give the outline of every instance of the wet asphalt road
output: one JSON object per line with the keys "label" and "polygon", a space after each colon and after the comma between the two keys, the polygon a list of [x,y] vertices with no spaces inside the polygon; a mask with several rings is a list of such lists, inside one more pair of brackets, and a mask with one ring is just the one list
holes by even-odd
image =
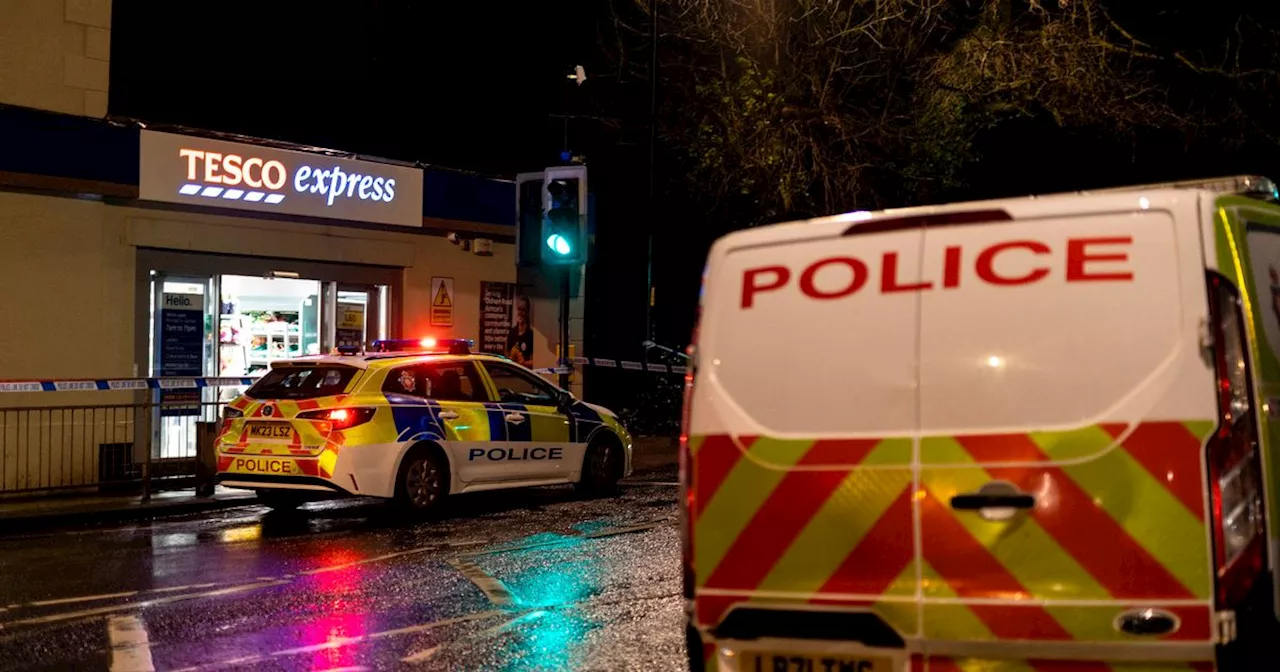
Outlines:
{"label": "wet asphalt road", "polygon": [[318,502],[284,515],[257,506],[147,522],[0,536],[0,669],[30,670],[59,669],[165,670],[221,669],[660,670],[685,669],[674,464],[658,464],[637,472],[616,498],[580,501],[571,488],[548,488],[458,496],[432,521],[403,521],[388,506],[365,500]]}

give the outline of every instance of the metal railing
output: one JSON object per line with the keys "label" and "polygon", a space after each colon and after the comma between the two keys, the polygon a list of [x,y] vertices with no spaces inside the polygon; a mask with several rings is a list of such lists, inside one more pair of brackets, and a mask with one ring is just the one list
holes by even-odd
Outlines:
{"label": "metal railing", "polygon": [[216,421],[223,403],[206,401],[170,404],[146,403],[126,404],[0,408],[0,496],[82,490],[140,491],[144,496],[153,490],[185,484],[196,472],[197,423]]}

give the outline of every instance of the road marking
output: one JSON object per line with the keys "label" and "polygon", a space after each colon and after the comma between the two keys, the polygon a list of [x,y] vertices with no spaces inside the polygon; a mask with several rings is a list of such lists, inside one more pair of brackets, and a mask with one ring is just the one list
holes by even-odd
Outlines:
{"label": "road marking", "polygon": [[[467,637],[460,641],[475,642],[496,634],[504,633],[526,622],[539,619],[550,613],[546,610],[537,610],[523,614],[492,627],[487,628]],[[425,662],[435,656],[440,650],[456,642],[446,642],[419,652],[412,653],[400,660],[404,663],[415,664]]]}
{"label": "road marking", "polygon": [[440,650],[441,646],[435,646],[422,651],[411,654],[401,659],[401,662],[409,664],[418,664],[426,661],[430,659]]}
{"label": "road marking", "polygon": [[219,662],[176,670],[175,672],[195,672],[220,667],[252,665],[266,661],[274,657],[284,657],[330,650],[368,641],[408,634],[415,634],[444,627],[501,616],[507,612],[490,610],[428,623],[350,637],[336,638],[319,644],[280,650],[269,654],[240,657]]}
{"label": "road marking", "polygon": [[460,558],[447,559],[447,563],[455,568],[482,591],[492,604],[499,606],[510,606],[515,602],[511,593],[503,583],[483,570],[471,561]]}
{"label": "road marking", "polygon": [[88,601],[94,601],[118,598],[123,597],[129,597],[138,594],[138,591],[125,591],[127,592],[112,593],[86,596],[55,599],[29,602],[26,606],[37,607],[49,606]]}
{"label": "road marking", "polygon": [[290,581],[261,582],[225,587],[217,590],[158,598],[143,601],[48,615],[0,623],[0,631],[16,627],[65,621],[102,615],[128,610],[134,610],[164,604],[205,597],[213,597],[249,591],[287,584]]}
{"label": "road marking", "polygon": [[163,593],[210,588],[221,584],[215,582],[129,591],[113,593],[71,597],[37,601],[21,604],[12,604],[0,609],[0,613],[10,610],[60,605],[120,598],[156,593]]}
{"label": "road marking", "polygon": [[[12,609],[25,608],[34,608],[103,600],[125,598],[156,593],[176,592],[186,590],[200,590],[226,584],[206,583],[129,591],[35,601],[23,604],[15,604],[0,608],[0,614]],[[302,571],[296,574],[285,574],[278,577],[257,577],[254,583],[266,583],[291,580],[298,576],[309,576],[346,569],[355,566],[388,560],[400,557],[448,548],[469,546],[487,543],[483,540],[469,540],[450,544],[425,546],[354,561],[337,565]],[[0,629],[21,622],[0,623]],[[130,605],[120,605],[121,610]]]}
{"label": "road marking", "polygon": [[144,625],[138,616],[114,616],[107,621],[108,636],[111,647],[111,659],[110,668],[111,672],[154,672],[155,669],[149,644],[148,635]]}
{"label": "road marking", "polygon": [[298,575],[308,576],[346,569],[355,566],[392,559],[409,555],[418,554],[441,549],[440,545],[431,545],[382,555],[332,566],[297,572]]}

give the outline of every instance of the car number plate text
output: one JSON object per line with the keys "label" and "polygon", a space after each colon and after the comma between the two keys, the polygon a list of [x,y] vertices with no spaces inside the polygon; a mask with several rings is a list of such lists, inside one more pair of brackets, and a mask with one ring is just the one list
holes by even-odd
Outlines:
{"label": "car number plate text", "polygon": [[248,430],[248,434],[250,438],[270,439],[288,439],[292,437],[294,431],[290,423],[250,423]]}
{"label": "car number plate text", "polygon": [[236,457],[231,461],[230,471],[240,473],[253,473],[287,475],[296,475],[293,460],[247,457]]}
{"label": "car number plate text", "polygon": [[742,652],[741,657],[742,664],[737,668],[743,672],[894,672],[893,659],[886,657],[851,655],[833,655],[790,652]]}

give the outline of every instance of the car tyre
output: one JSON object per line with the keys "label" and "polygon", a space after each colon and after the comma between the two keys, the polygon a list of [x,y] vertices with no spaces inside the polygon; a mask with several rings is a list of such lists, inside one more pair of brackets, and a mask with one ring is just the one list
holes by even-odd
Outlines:
{"label": "car tyre", "polygon": [[449,480],[448,467],[439,451],[423,446],[419,446],[408,451],[402,460],[397,476],[395,496],[396,504],[405,512],[419,515],[435,509],[448,494]]}
{"label": "car tyre", "polygon": [[272,509],[278,511],[291,511],[296,509],[306,501],[304,496],[286,490],[262,489],[256,491],[258,501]]}
{"label": "car tyre", "polygon": [[593,441],[589,444],[584,456],[581,476],[576,488],[581,494],[594,497],[605,496],[615,494],[624,469],[624,456],[621,447],[614,441],[606,438]]}

